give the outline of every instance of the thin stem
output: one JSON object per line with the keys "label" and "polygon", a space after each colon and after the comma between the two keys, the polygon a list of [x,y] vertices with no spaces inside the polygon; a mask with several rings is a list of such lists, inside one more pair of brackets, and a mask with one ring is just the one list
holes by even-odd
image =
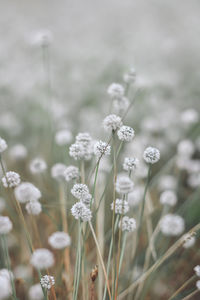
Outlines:
{"label": "thin stem", "polygon": [[76,267],[75,274],[74,287],[73,296],[73,300],[76,300],[78,296],[78,292],[80,279],[81,269],[81,224],[79,220],[78,227],[78,245],[76,257]]}
{"label": "thin stem", "polygon": [[106,271],[105,267],[101,253],[98,242],[96,236],[95,232],[92,225],[90,221],[88,222],[93,236],[97,249],[99,256],[102,267],[104,274],[106,283],[109,296],[109,299],[111,300],[111,294],[110,290],[108,277]]}
{"label": "thin stem", "polygon": [[189,284],[195,279],[198,277],[195,275],[194,275],[186,281],[180,288],[173,293],[173,295],[167,300],[172,300],[173,299],[183,290],[184,290],[185,287]]}
{"label": "thin stem", "polygon": [[126,243],[127,237],[127,232],[125,232],[123,238],[122,244],[122,248],[120,257],[119,268],[119,276],[120,274],[121,268],[124,255]]}
{"label": "thin stem", "polygon": [[196,289],[198,290],[196,290],[187,296],[182,299],[183,300],[189,300],[190,299],[198,293],[200,292],[200,290]]}

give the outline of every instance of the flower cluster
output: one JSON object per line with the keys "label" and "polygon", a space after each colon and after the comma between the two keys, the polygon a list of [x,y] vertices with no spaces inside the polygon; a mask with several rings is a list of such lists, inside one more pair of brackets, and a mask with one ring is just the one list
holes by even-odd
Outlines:
{"label": "flower cluster", "polygon": [[117,178],[115,186],[116,191],[120,194],[127,194],[131,192],[133,190],[134,184],[130,178],[128,176],[124,175],[119,175]]}
{"label": "flower cluster", "polygon": [[118,116],[114,114],[110,114],[112,115],[108,115],[103,121],[103,126],[106,131],[114,131],[121,127],[122,126],[122,122],[121,117]]}
{"label": "flower cluster", "polygon": [[135,134],[133,128],[132,128],[128,126],[123,126],[125,125],[121,126],[119,130],[118,129],[117,133],[119,140],[129,142],[133,139]]}
{"label": "flower cluster", "polygon": [[129,218],[128,216],[124,216],[119,224],[120,225],[118,226],[122,228],[122,232],[123,231],[133,232],[136,228],[136,220],[133,218]]}
{"label": "flower cluster", "polygon": [[55,284],[55,280],[53,276],[48,275],[44,275],[41,279],[40,282],[42,287],[46,289],[50,290],[53,285]]}
{"label": "flower cluster", "polygon": [[158,162],[160,158],[160,151],[157,149],[153,147],[150,147],[146,148],[144,152],[143,157],[146,162],[150,164],[153,164]]}
{"label": "flower cluster", "polygon": [[[122,199],[116,199],[115,201],[115,213],[118,214],[126,214],[129,210],[129,206],[127,201]],[[114,202],[112,202],[111,205],[111,210],[113,210],[114,208]]]}
{"label": "flower cluster", "polygon": [[0,235],[3,234],[7,234],[11,231],[13,226],[11,220],[10,221],[9,217],[5,216],[0,216]]}
{"label": "flower cluster", "polygon": [[48,242],[52,248],[57,249],[63,249],[69,246],[70,246],[71,242],[71,238],[70,237],[67,233],[63,232],[55,232],[48,238]]}
{"label": "flower cluster", "polygon": [[11,171],[7,172],[6,173],[6,174],[2,179],[3,186],[6,188],[12,188],[16,187],[20,184],[21,178],[20,180],[20,175],[18,173]]}
{"label": "flower cluster", "polygon": [[135,169],[138,165],[139,164],[139,160],[137,158],[131,157],[127,157],[124,159],[123,168],[123,169],[127,171],[131,171]]}
{"label": "flower cluster", "polygon": [[94,154],[99,158],[103,156],[104,155],[110,155],[111,150],[111,146],[107,144],[107,143],[100,140],[101,141],[96,142],[94,145]]}
{"label": "flower cluster", "polygon": [[92,139],[89,133],[85,132],[86,133],[79,133],[76,137],[76,142],[70,146],[69,153],[70,156],[72,157],[76,160],[82,160],[80,159],[86,160],[90,160],[92,156],[93,151],[92,148]]}
{"label": "flower cluster", "polygon": [[44,248],[40,248],[35,250],[34,251],[31,257],[30,261],[31,265],[37,269],[42,270],[42,269],[46,269],[52,267],[54,264],[54,258],[53,254],[49,250]]}
{"label": "flower cluster", "polygon": [[4,139],[0,137],[0,154],[4,152],[7,148],[7,144],[5,140]]}

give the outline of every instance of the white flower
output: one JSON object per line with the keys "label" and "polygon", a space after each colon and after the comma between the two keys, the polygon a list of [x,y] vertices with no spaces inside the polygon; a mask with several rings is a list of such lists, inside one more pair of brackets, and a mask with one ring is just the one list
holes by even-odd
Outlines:
{"label": "white flower", "polygon": [[175,206],[177,202],[177,197],[175,193],[176,192],[174,192],[171,190],[167,190],[163,192],[162,193],[160,196],[160,203],[163,205]]}
{"label": "white flower", "polygon": [[36,284],[35,284],[31,286],[28,293],[29,297],[30,300],[43,300],[44,298],[44,296],[41,285],[40,283]]}
{"label": "white flower", "polygon": [[199,279],[196,283],[196,286],[199,291],[200,289],[200,281]]}
{"label": "white flower", "polygon": [[66,167],[67,169],[66,165],[65,165],[61,163],[58,163],[54,165],[53,166],[51,169],[51,174],[52,178],[53,178],[59,181],[64,179],[65,175],[64,175],[65,173]]}
{"label": "white flower", "polygon": [[[86,160],[90,160],[92,157],[93,152],[92,149],[92,139],[89,133],[85,132],[83,133],[79,133],[76,137],[76,142],[72,148],[70,146],[70,155],[76,159],[82,159]],[[75,153],[73,154],[72,150],[77,153],[77,158],[76,158]]]}
{"label": "white flower", "polygon": [[9,280],[4,276],[0,276],[0,300],[2,300],[6,299],[11,296],[12,292],[11,284]]}
{"label": "white flower", "polygon": [[33,215],[39,215],[41,213],[42,209],[41,203],[38,201],[33,201],[35,202],[30,202],[26,204],[26,209],[28,213],[28,214]]}
{"label": "white flower", "polygon": [[78,202],[74,204],[71,209],[71,212],[75,219],[80,219],[84,222],[90,221],[92,217],[92,214],[90,209],[86,207],[86,205],[81,202]]}
{"label": "white flower", "polygon": [[121,194],[126,194],[130,193],[133,189],[134,184],[131,179],[127,176],[121,175],[120,174],[117,178],[115,186],[116,191]]}
{"label": "white flower", "polygon": [[39,158],[35,158],[35,159],[31,161],[30,166],[29,165],[31,173],[35,174],[42,173],[47,169],[47,165],[45,161],[43,159]]}
{"label": "white flower", "polygon": [[114,99],[113,104],[113,106],[115,110],[118,114],[121,114],[128,109],[130,102],[126,97],[123,97],[119,99]]}
{"label": "white flower", "polygon": [[92,141],[92,139],[89,133],[85,132],[83,133],[79,133],[76,137],[76,143],[79,143],[83,145],[84,146],[89,146]]}
{"label": "white flower", "polygon": [[133,232],[136,228],[136,220],[134,218],[130,218],[127,216],[125,216],[121,219],[123,220],[119,223],[119,227],[123,228],[122,229],[122,231],[124,231]]}
{"label": "white flower", "polygon": [[0,213],[2,213],[6,206],[6,204],[5,200],[1,197],[0,198]]}
{"label": "white flower", "polygon": [[83,145],[78,143],[75,143],[71,145],[69,149],[69,155],[75,159],[75,160],[79,160],[84,158],[85,152],[84,147]]}
{"label": "white flower", "polygon": [[16,160],[22,160],[27,157],[27,150],[25,146],[21,144],[17,144],[13,146],[9,149],[9,155],[11,159]]}
{"label": "white flower", "polygon": [[85,197],[80,199],[81,202],[84,203],[87,208],[90,208],[90,206],[92,203],[92,195],[91,194],[87,194]]}
{"label": "white flower", "polygon": [[7,144],[5,140],[4,139],[0,137],[0,154],[4,152],[7,148]]}
{"label": "white flower", "polygon": [[53,266],[54,264],[54,258],[53,254],[49,250],[44,248],[39,248],[41,249],[35,249],[33,253],[30,260],[31,265],[35,267],[35,268],[40,270],[49,268]]}
{"label": "white flower", "polygon": [[40,190],[31,183],[27,182],[23,182],[15,188],[14,193],[17,201],[22,202],[20,203],[25,203],[31,201],[36,201],[40,199],[41,198],[41,194]]}
{"label": "white flower", "polygon": [[133,67],[131,68],[130,69],[128,73],[124,74],[124,77],[123,78],[126,83],[134,83],[136,79],[136,72],[134,68]]}
{"label": "white flower", "polygon": [[119,140],[130,142],[133,138],[135,134],[133,128],[132,128],[128,126],[123,126],[125,125],[121,126],[119,130],[118,129],[117,133]]}
{"label": "white flower", "polygon": [[31,38],[31,40],[30,41],[33,46],[40,46],[45,47],[49,46],[52,42],[53,38],[52,32],[47,29],[43,29],[43,30],[38,31],[34,33],[32,33]]}
{"label": "white flower", "polygon": [[197,276],[200,277],[200,265],[198,265],[194,267],[194,270]]}
{"label": "white flower", "polygon": [[65,179],[68,183],[69,181],[78,179],[80,174],[79,173],[79,169],[77,167],[73,166],[70,166],[66,167],[66,168],[64,173]]}
{"label": "white flower", "polygon": [[94,153],[96,156],[100,158],[101,156],[106,155],[110,155],[111,149],[110,145],[107,144],[107,143],[100,140],[101,141],[96,142],[94,145]]}
{"label": "white flower", "polygon": [[6,173],[6,177],[5,175],[2,179],[3,186],[6,188],[13,188],[19,185],[21,180],[20,179],[20,175],[18,173],[11,171],[7,172]]}
{"label": "white flower", "polygon": [[127,157],[124,159],[123,168],[124,170],[129,171],[134,169],[138,166],[139,162],[140,161],[136,158],[132,157]]}
{"label": "white flower", "polygon": [[58,131],[55,136],[55,141],[57,145],[61,146],[65,146],[69,144],[70,142],[71,144],[72,139],[72,135],[71,131],[70,131],[66,129],[61,129],[63,130]]}
{"label": "white flower", "polygon": [[114,131],[122,126],[122,122],[121,117],[118,116],[114,114],[111,114],[107,116],[103,121],[103,126],[106,131]]}
{"label": "white flower", "polygon": [[187,109],[183,111],[181,115],[181,121],[186,125],[191,125],[197,122],[198,122],[199,118],[199,112],[198,114],[197,110],[193,109]]}
{"label": "white flower", "polygon": [[185,234],[183,237],[184,243],[183,242],[183,247],[186,249],[191,247],[195,244],[196,240],[196,239],[193,235],[189,234]]}
{"label": "white flower", "polygon": [[89,194],[89,190],[87,186],[88,185],[82,184],[75,184],[71,190],[72,195],[76,198],[80,200],[85,198]]}
{"label": "white flower", "polygon": [[63,232],[55,232],[48,238],[48,242],[52,248],[57,249],[65,249],[63,248],[67,247],[71,245],[71,239],[69,235],[67,233]]}
{"label": "white flower", "polygon": [[124,93],[124,87],[121,85],[117,83],[112,83],[108,88],[107,92],[108,92],[109,95],[112,99],[119,98],[123,97]]}
{"label": "white flower", "polygon": [[177,183],[177,179],[173,176],[169,175],[165,175],[161,177],[159,183],[159,188],[161,191],[166,190],[172,190],[176,189]]}
{"label": "white flower", "polygon": [[141,201],[143,197],[144,191],[144,187],[142,186],[135,186],[132,192],[128,194],[128,202],[131,207],[135,207],[135,206],[139,205],[139,204]]}
{"label": "white flower", "polygon": [[8,270],[9,269],[3,268],[5,269],[0,269],[0,276],[3,276],[6,277],[10,282],[13,278],[14,280],[14,277],[13,272]]}
{"label": "white flower", "polygon": [[149,147],[145,149],[143,156],[144,160],[148,163],[153,164],[158,162],[160,158],[160,152],[157,148],[151,147]]}
{"label": "white flower", "polygon": [[9,217],[5,216],[0,216],[0,234],[7,234],[11,231],[13,226],[11,220],[10,221]]}
{"label": "white flower", "polygon": [[40,282],[42,287],[46,289],[50,290],[53,285],[55,284],[55,280],[53,276],[48,275],[44,275],[41,279]]}
{"label": "white flower", "polygon": [[195,148],[193,142],[187,139],[185,140],[181,140],[183,141],[179,142],[177,149],[178,155],[179,155],[185,158],[190,158],[193,154],[195,150]]}
{"label": "white flower", "polygon": [[167,236],[177,236],[183,233],[183,232],[185,228],[185,224],[184,220],[181,216],[173,214],[168,214],[161,218],[160,223],[160,229],[163,234]]}
{"label": "white flower", "polygon": [[[116,199],[115,203],[115,213],[118,214],[126,214],[129,210],[129,206],[127,201],[122,199]],[[111,206],[111,210],[113,210],[114,208],[114,204],[112,201]]]}

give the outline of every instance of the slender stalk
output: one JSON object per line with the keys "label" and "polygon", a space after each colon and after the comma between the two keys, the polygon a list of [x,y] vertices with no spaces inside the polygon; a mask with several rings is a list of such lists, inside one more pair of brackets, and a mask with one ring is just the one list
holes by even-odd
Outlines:
{"label": "slender stalk", "polygon": [[181,299],[184,300],[189,300],[190,299],[198,293],[200,292],[200,290],[196,289],[196,290],[187,296]]}
{"label": "slender stalk", "polygon": [[88,222],[93,236],[97,249],[100,260],[104,274],[107,287],[109,298],[111,300],[112,298],[111,299],[111,294],[110,290],[108,277],[106,271],[105,267],[101,253],[98,242],[96,236],[95,232],[92,225],[90,221]]}
{"label": "slender stalk", "polygon": [[195,275],[194,275],[186,281],[180,288],[176,290],[173,294],[168,300],[173,300],[181,291],[185,289],[185,287],[189,284],[195,279],[198,277]]}
{"label": "slender stalk", "polygon": [[120,274],[121,268],[124,255],[126,243],[127,237],[127,232],[125,232],[123,236],[122,247],[121,254],[120,254],[119,269],[119,276]]}
{"label": "slender stalk", "polygon": [[78,244],[76,258],[76,266],[75,270],[74,287],[73,296],[73,300],[77,300],[78,294],[79,284],[80,280],[81,268],[81,224],[79,220],[78,227]]}

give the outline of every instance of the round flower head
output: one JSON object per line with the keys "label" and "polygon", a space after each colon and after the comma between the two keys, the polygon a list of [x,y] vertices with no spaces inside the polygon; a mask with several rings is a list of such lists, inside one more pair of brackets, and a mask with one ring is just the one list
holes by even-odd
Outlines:
{"label": "round flower head", "polygon": [[144,192],[144,187],[142,186],[136,186],[131,193],[128,194],[128,202],[131,207],[135,207],[135,206],[139,205],[139,204],[142,199]]}
{"label": "round flower head", "polygon": [[161,177],[159,183],[159,189],[162,191],[167,190],[171,190],[176,189],[177,183],[177,179],[173,176],[169,175],[165,175]]}
{"label": "round flower head", "polygon": [[185,226],[184,219],[178,215],[172,214],[166,214],[160,221],[160,229],[163,234],[167,236],[177,236],[183,233]]}
{"label": "round flower head", "polygon": [[121,117],[118,116],[114,114],[110,114],[112,115],[108,115],[103,121],[103,126],[106,131],[114,131],[122,126],[122,122]]}
{"label": "round flower head", "polygon": [[133,128],[132,128],[128,126],[123,126],[125,125],[121,126],[119,130],[118,129],[117,133],[119,140],[129,142],[132,140],[135,134]]}
{"label": "round flower head", "polygon": [[86,207],[86,205],[81,202],[78,202],[74,204],[71,209],[71,212],[75,219],[79,219],[84,222],[90,221],[92,217],[92,214],[90,209]]}
{"label": "round flower head", "polygon": [[63,249],[71,245],[71,239],[69,235],[67,233],[63,232],[57,232],[53,233],[48,239],[48,242],[52,248],[57,249]]}
{"label": "round flower head", "polygon": [[[126,214],[129,210],[129,206],[127,201],[122,199],[116,199],[115,203],[115,213],[118,214]],[[113,210],[114,208],[114,204],[112,201],[111,206],[111,210]]]}
{"label": "round flower head", "polygon": [[0,212],[1,214],[4,210],[6,206],[6,204],[5,200],[1,197],[0,198]]}
{"label": "round flower head", "polygon": [[7,148],[7,144],[5,140],[0,137],[0,154],[4,152]]}
{"label": "round flower head", "polygon": [[92,195],[91,194],[87,194],[84,198],[81,199],[81,202],[85,204],[86,207],[90,208],[90,206],[92,203]]}
{"label": "round flower head", "polygon": [[194,267],[194,270],[197,276],[200,277],[200,265],[198,265]]}
{"label": "round flower head", "polygon": [[73,166],[70,166],[66,167],[64,174],[65,178],[65,180],[68,182],[72,180],[76,180],[78,179],[80,174],[79,173],[79,169],[77,167]]}
{"label": "round flower head", "polygon": [[160,158],[160,152],[157,148],[151,147],[147,147],[144,152],[143,155],[144,160],[148,163],[153,164],[158,162]]}
{"label": "round flower head", "polygon": [[52,267],[54,264],[54,258],[53,254],[49,250],[44,248],[40,248],[35,250],[34,251],[31,257],[30,261],[31,265],[37,269],[42,270],[42,269],[46,269]]}
{"label": "round flower head", "polygon": [[31,39],[31,44],[35,46],[47,47],[48,46],[52,43],[53,37],[52,32],[46,29],[42,29],[44,30],[41,30],[32,34]]}
{"label": "round flower head", "polygon": [[115,110],[118,114],[121,114],[127,110],[130,104],[130,101],[127,99],[129,98],[123,97],[119,99],[114,99],[113,104],[113,106]]}
{"label": "round flower head", "polygon": [[55,284],[55,280],[53,276],[48,275],[44,275],[41,279],[40,282],[42,287],[46,289],[50,290],[53,285]]}
{"label": "round flower head", "polygon": [[190,248],[195,244],[196,240],[196,239],[193,235],[189,234],[185,234],[183,237],[183,241],[184,240],[183,246],[185,249]]}
{"label": "round flower head", "polygon": [[18,173],[11,171],[7,172],[6,173],[6,177],[5,175],[2,179],[3,186],[6,188],[13,188],[19,185],[21,180],[20,179],[20,175]]}
{"label": "round flower head", "polygon": [[35,158],[35,159],[31,161],[30,166],[30,170],[32,174],[37,174],[42,173],[47,169],[47,165],[45,161],[43,159],[39,158]]}
{"label": "round flower head", "polygon": [[123,78],[126,83],[134,83],[136,79],[136,72],[134,68],[132,68],[134,67],[130,68],[129,72],[124,75],[124,78]]}
{"label": "round flower head", "polygon": [[58,131],[55,136],[55,141],[57,145],[61,146],[65,146],[69,144],[70,142],[71,144],[72,139],[72,135],[71,131],[67,130],[68,129],[64,129],[59,131]]}
{"label": "round flower head", "polygon": [[124,87],[121,85],[117,83],[112,83],[108,88],[107,93],[108,91],[109,96],[113,99],[119,98],[123,97],[124,93]]}
{"label": "round flower head", "polygon": [[132,157],[127,157],[124,159],[123,168],[124,170],[129,171],[133,170],[138,166],[139,162],[140,161],[136,158]]}
{"label": "round flower head", "polygon": [[15,188],[14,193],[17,201],[22,202],[20,203],[25,203],[31,201],[36,201],[41,198],[41,194],[40,190],[31,183],[27,182],[23,182]]}
{"label": "round flower head", "polygon": [[185,158],[190,158],[193,154],[195,150],[195,146],[194,146],[193,142],[187,139],[188,140],[182,140],[178,145],[177,149],[178,155],[183,156]]}
{"label": "round flower head", "polygon": [[2,300],[6,299],[11,296],[12,292],[12,290],[10,280],[9,280],[4,276],[0,276],[0,285],[1,289],[0,294],[0,300]]}
{"label": "round flower head", "polygon": [[31,286],[28,293],[29,297],[30,300],[43,300],[44,298],[44,296],[41,285],[40,283],[36,284],[35,284]]}
{"label": "round flower head", "polygon": [[181,122],[182,120],[183,124],[187,125],[191,126],[190,125],[194,124],[199,121],[199,112],[198,114],[197,110],[193,109],[187,109],[183,111],[181,115]]}
{"label": "round flower head", "polygon": [[172,190],[167,190],[163,192],[162,193],[160,196],[160,203],[163,205],[175,206],[177,202],[177,197],[175,193],[176,192],[170,191]]}
{"label": "round flower head", "polygon": [[69,155],[75,159],[75,160],[79,160],[83,159],[83,158],[85,154],[84,147],[83,145],[78,143],[75,143],[71,145],[69,149]]}
{"label": "round flower head", "polygon": [[28,214],[33,215],[39,215],[41,213],[42,209],[41,203],[38,201],[33,201],[35,202],[30,202],[26,204],[26,209],[28,213]]}
{"label": "round flower head", "polygon": [[100,158],[101,156],[106,155],[110,155],[111,149],[110,145],[107,144],[107,143],[100,140],[101,141],[96,142],[94,145],[94,153],[96,156]]}
{"label": "round flower head", "polygon": [[5,269],[0,269],[0,276],[4,276],[5,277],[10,281],[15,278],[14,277],[14,276],[11,270],[10,272],[8,269],[4,268]]}
{"label": "round flower head", "polygon": [[0,216],[0,234],[7,234],[11,231],[13,226],[11,221],[10,221],[9,217],[5,216]]}
{"label": "round flower head", "polygon": [[64,173],[65,174],[66,167],[67,169],[66,165],[65,165],[61,163],[58,163],[54,165],[51,169],[51,174],[52,178],[53,178],[59,181],[64,179],[65,177]]}
{"label": "round flower head", "polygon": [[196,283],[196,286],[199,291],[200,289],[200,281],[199,279]]}
{"label": "round flower head", "polygon": [[92,140],[92,139],[89,133],[85,132],[86,133],[79,133],[76,137],[76,143],[79,143],[83,145],[83,146],[87,146],[90,145],[90,144]]}
{"label": "round flower head", "polygon": [[133,184],[132,180],[127,176],[121,175],[119,177],[118,175],[115,186],[116,191],[120,194],[126,194],[130,193],[133,189],[134,184]]}
{"label": "round flower head", "polygon": [[22,160],[26,158],[27,156],[27,150],[25,146],[21,144],[18,144],[14,145],[14,146],[10,148],[9,153],[10,158],[14,160]]}
{"label": "round flower head", "polygon": [[80,200],[80,199],[84,199],[89,194],[89,190],[87,186],[88,185],[82,184],[75,184],[71,190],[72,195],[76,198]]}
{"label": "round flower head", "polygon": [[127,216],[125,216],[121,219],[123,220],[119,223],[119,227],[123,228],[122,229],[122,231],[124,231],[133,232],[136,228],[136,222],[134,218],[130,218]]}

